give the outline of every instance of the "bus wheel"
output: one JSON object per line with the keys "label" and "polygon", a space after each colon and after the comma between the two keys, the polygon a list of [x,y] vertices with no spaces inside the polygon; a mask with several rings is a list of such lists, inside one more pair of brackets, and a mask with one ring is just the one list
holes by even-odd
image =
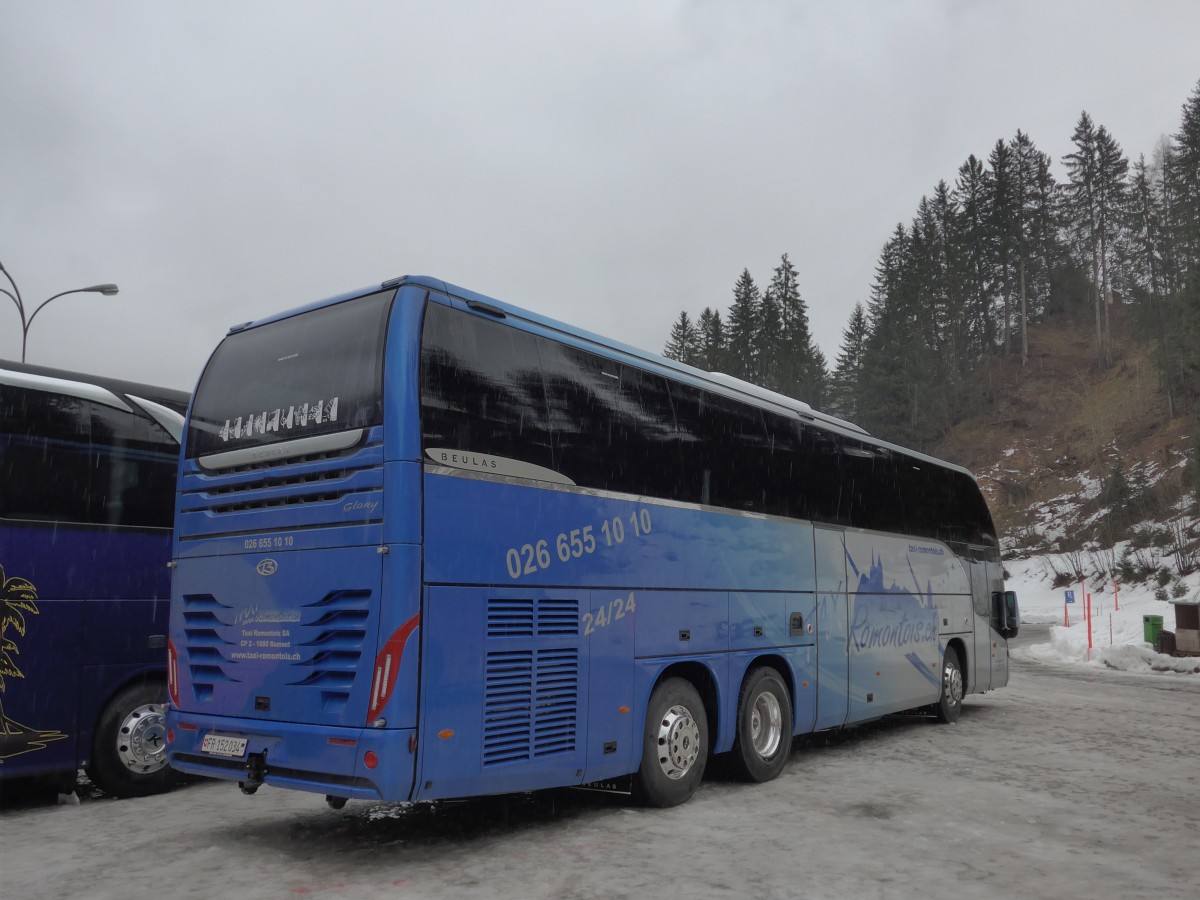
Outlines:
{"label": "bus wheel", "polygon": [[708,726],[706,712],[697,690],[683,678],[670,678],[660,683],[651,694],[646,719],[641,765],[635,780],[635,796],[646,805],[663,808],[675,806],[688,800],[699,787],[707,761],[708,751]]}
{"label": "bus wheel", "polygon": [[95,732],[91,762],[86,771],[90,779],[103,790],[117,797],[134,797],[145,796],[166,790],[171,784],[172,774],[167,765],[165,725],[166,686],[157,682],[143,682],[125,687],[106,707],[100,718]]}
{"label": "bus wheel", "polygon": [[960,660],[957,650],[952,647],[947,647],[943,663],[941,694],[938,703],[933,706],[934,713],[941,723],[953,723],[958,719],[961,711],[964,692],[964,686]]}
{"label": "bus wheel", "polygon": [[789,690],[774,668],[760,667],[750,672],[743,684],[739,699],[737,734],[732,756],[738,772],[745,780],[758,783],[770,781],[781,773],[790,754],[792,731],[792,712]]}

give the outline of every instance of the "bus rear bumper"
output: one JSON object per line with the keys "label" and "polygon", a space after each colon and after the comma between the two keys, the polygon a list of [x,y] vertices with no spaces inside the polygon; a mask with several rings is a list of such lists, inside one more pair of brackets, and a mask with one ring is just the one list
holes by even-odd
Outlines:
{"label": "bus rear bumper", "polygon": [[[415,729],[338,728],[193,714],[170,709],[167,716],[169,763],[180,772],[255,785],[262,784],[351,799],[390,801],[408,801],[413,789]],[[232,739],[235,749],[244,738],[245,746],[238,755],[223,755],[203,750],[205,736],[216,735]],[[226,740],[221,752],[232,753]]]}

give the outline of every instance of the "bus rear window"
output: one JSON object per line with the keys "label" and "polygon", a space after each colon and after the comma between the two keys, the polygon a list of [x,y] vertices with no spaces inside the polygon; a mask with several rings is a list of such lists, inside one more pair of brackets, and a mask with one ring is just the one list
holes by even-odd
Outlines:
{"label": "bus rear window", "polygon": [[186,452],[188,458],[375,425],[381,423],[383,350],[387,318],[394,289],[300,314],[226,337],[214,353],[198,385],[190,417]]}

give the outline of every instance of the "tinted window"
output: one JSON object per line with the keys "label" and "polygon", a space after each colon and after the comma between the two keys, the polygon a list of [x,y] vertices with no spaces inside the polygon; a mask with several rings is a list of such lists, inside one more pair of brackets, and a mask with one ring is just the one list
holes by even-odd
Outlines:
{"label": "tinted window", "polygon": [[99,404],[91,404],[92,434],[92,455],[90,521],[110,524],[172,527],[175,481],[178,462],[178,446],[158,424],[148,419]]}
{"label": "tinted window", "polygon": [[756,407],[686,385],[671,384],[671,393],[680,439],[681,464],[683,469],[685,498],[694,502],[754,511],[765,511],[771,486],[767,466],[771,448],[762,411]]}
{"label": "tinted window", "polygon": [[160,426],[143,416],[71,396],[0,387],[0,514],[12,518],[114,525],[171,527],[178,446]]}
{"label": "tinted window", "polygon": [[764,416],[767,425],[768,445],[764,458],[766,485],[764,505],[762,511],[768,514],[789,517],[799,517],[803,498],[797,493],[798,479],[805,464],[798,421],[765,411]]}
{"label": "tinted window", "polygon": [[421,368],[422,425],[425,447],[487,454],[554,468],[545,394],[537,343],[533,335],[429,302],[426,312],[422,343]]}
{"label": "tinted window", "polygon": [[503,456],[552,469],[580,486],[947,540],[993,543],[990,516],[971,477],[720,395],[657,375],[484,318],[430,303],[427,310],[422,348],[422,418],[425,447]]}
{"label": "tinted window", "polygon": [[537,339],[544,368],[554,446],[554,468],[580,485],[621,492],[664,497],[675,497],[673,486],[679,465],[677,434],[665,379],[581,350],[544,339]]}
{"label": "tinted window", "polygon": [[394,289],[293,316],[264,326],[229,335],[216,349],[198,385],[189,424],[188,451],[189,457],[379,424],[382,417],[381,381],[387,317]]}

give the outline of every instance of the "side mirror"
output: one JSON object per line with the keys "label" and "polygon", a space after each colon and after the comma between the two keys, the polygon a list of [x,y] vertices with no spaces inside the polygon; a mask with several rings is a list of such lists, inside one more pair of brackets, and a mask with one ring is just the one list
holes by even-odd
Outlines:
{"label": "side mirror", "polygon": [[1016,636],[1019,630],[1020,619],[1018,602],[1015,591],[1005,591],[993,593],[993,627],[1006,639],[1010,639]]}

